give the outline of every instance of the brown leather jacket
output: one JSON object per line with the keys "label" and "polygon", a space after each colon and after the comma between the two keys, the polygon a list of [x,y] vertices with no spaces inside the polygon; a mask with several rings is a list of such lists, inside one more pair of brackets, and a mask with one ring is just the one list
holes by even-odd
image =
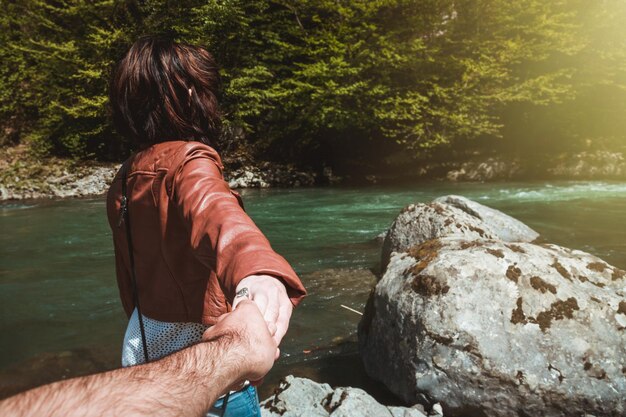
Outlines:
{"label": "brown leather jacket", "polygon": [[[285,259],[273,251],[268,240],[245,212],[240,195],[231,189],[223,178],[223,165],[216,150],[198,142],[171,141],[154,145],[138,153],[124,163],[129,165],[127,173],[127,192],[129,196],[129,212],[139,298],[143,314],[156,320],[172,322],[199,322],[212,325],[218,317],[229,310],[238,283],[247,276],[255,274],[273,275],[282,281],[294,306],[306,295],[306,291],[297,275]],[[119,226],[121,198],[121,169],[114,179],[107,196],[107,215],[113,233],[118,287],[125,312],[130,315],[134,309],[125,225]]]}

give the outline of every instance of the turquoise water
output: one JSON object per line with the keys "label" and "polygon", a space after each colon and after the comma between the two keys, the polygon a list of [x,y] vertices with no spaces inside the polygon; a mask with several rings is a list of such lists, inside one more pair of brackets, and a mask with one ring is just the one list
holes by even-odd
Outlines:
{"label": "turquoise water", "polygon": [[[505,212],[523,221],[541,233],[546,240],[592,253],[621,268],[626,268],[626,184],[597,182],[553,182],[546,183],[445,184],[437,183],[398,187],[321,188],[242,190],[246,210],[268,237],[274,248],[290,261],[309,289],[310,295],[294,313],[290,330],[282,345],[283,357],[266,380],[262,393],[267,393],[282,375],[296,373],[316,378],[358,385],[364,377],[355,357],[355,335],[359,316],[342,308],[341,303],[362,311],[372,281],[362,274],[347,274],[330,268],[375,268],[381,252],[373,238],[388,227],[402,207],[412,202],[427,202],[444,194],[460,194]],[[112,246],[102,198],[78,200],[43,201],[3,204],[0,210],[0,398],[21,389],[56,379],[117,366],[126,319],[119,303],[114,273]]]}

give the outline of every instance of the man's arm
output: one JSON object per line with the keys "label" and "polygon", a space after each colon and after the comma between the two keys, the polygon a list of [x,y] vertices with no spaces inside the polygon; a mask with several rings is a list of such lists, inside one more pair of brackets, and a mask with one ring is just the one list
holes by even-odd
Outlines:
{"label": "man's arm", "polygon": [[196,416],[209,409],[224,388],[235,382],[227,370],[236,367],[229,352],[235,338],[226,334],[208,343],[198,344],[153,363],[58,382],[38,388],[5,400],[0,406],[3,415],[27,416],[102,415],[182,415]]}
{"label": "man's arm", "polygon": [[129,415],[202,416],[216,400],[232,386],[245,379],[255,380],[263,377],[270,370],[276,355],[277,348],[258,309],[252,302],[243,301],[238,308],[205,333],[205,341],[166,357],[156,362],[58,382],[40,387],[15,396],[0,402],[0,414],[14,416],[106,416]]}

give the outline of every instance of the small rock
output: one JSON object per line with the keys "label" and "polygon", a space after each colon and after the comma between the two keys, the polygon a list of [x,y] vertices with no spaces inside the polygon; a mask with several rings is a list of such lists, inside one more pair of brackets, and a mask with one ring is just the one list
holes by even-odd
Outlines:
{"label": "small rock", "polygon": [[623,153],[619,152],[601,151],[590,152],[586,151],[575,154],[564,154],[557,159],[553,167],[548,168],[548,173],[558,178],[579,179],[595,179],[622,178],[626,177],[626,159]]}
{"label": "small rock", "polygon": [[523,173],[519,160],[506,160],[502,158],[492,158],[481,161],[468,161],[461,164],[461,165],[447,173],[446,178],[450,181],[489,181],[509,179],[516,177]]}
{"label": "small rock", "polygon": [[280,385],[273,396],[260,403],[263,417],[269,417],[280,416],[287,417],[304,416],[314,416],[327,417],[329,414],[324,405],[332,395],[333,391],[328,384],[319,384],[305,378],[298,378],[291,376],[287,376]]}
{"label": "small rock", "polygon": [[261,416],[266,417],[363,417],[378,417],[382,416],[403,417],[426,417],[418,408],[388,407],[381,404],[363,390],[350,387],[340,387],[333,390],[328,384],[320,384],[308,379],[288,376],[281,383],[275,394],[261,403]]}
{"label": "small rock", "polygon": [[225,179],[229,184],[229,188],[266,188],[272,186],[285,186],[296,187],[306,185],[314,185],[316,181],[314,174],[305,172],[298,171],[290,165],[284,166],[273,164],[266,162],[259,162],[255,165],[247,162],[236,161],[231,164],[236,168],[230,169],[226,169],[224,173]]}

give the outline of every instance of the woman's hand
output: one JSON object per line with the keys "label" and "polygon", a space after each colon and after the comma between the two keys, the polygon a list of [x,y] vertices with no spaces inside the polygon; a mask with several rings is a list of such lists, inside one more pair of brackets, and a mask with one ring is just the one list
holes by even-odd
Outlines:
{"label": "woman's hand", "polygon": [[236,288],[237,294],[233,302],[233,310],[243,300],[249,299],[255,303],[263,316],[268,327],[269,333],[273,335],[276,345],[279,345],[288,328],[293,306],[287,294],[285,287],[280,280],[275,277],[268,275],[250,275],[240,281]]}

